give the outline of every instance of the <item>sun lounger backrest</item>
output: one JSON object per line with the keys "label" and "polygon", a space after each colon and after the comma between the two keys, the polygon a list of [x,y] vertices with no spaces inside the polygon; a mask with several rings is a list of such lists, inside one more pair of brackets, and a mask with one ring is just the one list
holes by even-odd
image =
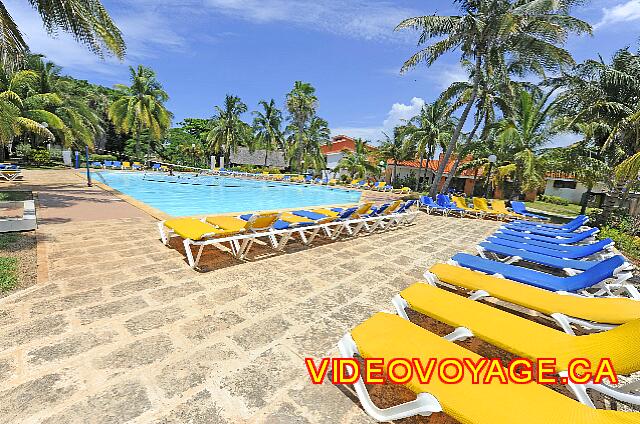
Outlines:
{"label": "sun lounger backrest", "polygon": [[354,214],[356,217],[360,215],[366,214],[371,208],[373,206],[373,202],[368,202],[359,206],[354,213]]}
{"label": "sun lounger backrest", "polygon": [[264,213],[262,214],[254,214],[248,222],[246,228],[249,230],[257,231],[261,231],[269,228],[279,219],[280,213]]}

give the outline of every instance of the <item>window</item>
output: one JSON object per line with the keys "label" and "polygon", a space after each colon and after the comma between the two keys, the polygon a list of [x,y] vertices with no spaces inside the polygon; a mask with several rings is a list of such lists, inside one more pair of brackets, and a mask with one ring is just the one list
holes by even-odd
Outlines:
{"label": "window", "polygon": [[554,180],[553,185],[554,188],[561,189],[576,189],[578,183],[574,180]]}

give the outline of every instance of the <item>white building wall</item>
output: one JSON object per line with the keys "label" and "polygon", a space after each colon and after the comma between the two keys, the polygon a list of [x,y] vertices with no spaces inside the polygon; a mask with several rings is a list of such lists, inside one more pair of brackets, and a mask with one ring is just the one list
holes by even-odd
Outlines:
{"label": "white building wall", "polygon": [[[587,188],[583,183],[577,182],[575,189],[567,188],[555,188],[554,183],[555,179],[548,179],[546,185],[544,193],[545,195],[554,196],[560,197],[569,201],[569,202],[579,204],[582,199],[582,195],[587,192]],[[603,184],[596,184],[592,191],[596,192],[600,192],[604,191],[605,187]]]}

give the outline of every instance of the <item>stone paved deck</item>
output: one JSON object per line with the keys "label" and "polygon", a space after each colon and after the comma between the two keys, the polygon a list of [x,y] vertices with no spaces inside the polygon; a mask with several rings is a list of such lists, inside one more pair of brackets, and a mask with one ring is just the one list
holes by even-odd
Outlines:
{"label": "stone paved deck", "polygon": [[[311,386],[302,358],[336,354],[336,344],[343,333],[378,310],[390,310],[390,297],[420,278],[427,267],[473,245],[497,228],[498,223],[421,215],[413,227],[306,248],[292,244],[285,255],[270,255],[257,249],[253,262],[237,263],[224,254],[209,253],[202,262],[222,268],[200,273],[190,269],[179,252],[159,242],[154,220],[124,202],[117,218],[52,219],[39,228],[47,243],[49,283],[0,300],[0,423],[33,422],[231,423],[242,422],[294,423],[366,423],[371,421],[356,405],[332,385]],[[66,180],[80,208],[84,205],[77,192],[86,190],[77,182]],[[33,187],[47,193],[46,183],[33,176]],[[102,192],[106,206],[118,201]],[[49,180],[70,178],[51,174]]]}

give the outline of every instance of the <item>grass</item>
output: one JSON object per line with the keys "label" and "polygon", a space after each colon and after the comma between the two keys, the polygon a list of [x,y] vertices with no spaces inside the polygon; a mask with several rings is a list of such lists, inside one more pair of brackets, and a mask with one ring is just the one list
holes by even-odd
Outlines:
{"label": "grass", "polygon": [[5,191],[0,193],[0,201],[17,201],[32,200],[32,193],[29,191]]}
{"label": "grass", "polygon": [[0,292],[7,291],[12,289],[17,285],[19,281],[18,274],[18,258],[0,257]]}
{"label": "grass", "polygon": [[640,261],[640,237],[633,236],[615,228],[603,227],[598,234],[598,238],[602,239],[607,238],[614,240],[616,247],[622,251],[626,256],[638,262]]}
{"label": "grass", "polygon": [[[527,208],[531,208],[540,210],[546,212],[554,213],[562,215],[573,216],[579,215],[581,210],[581,206],[576,204],[561,205],[540,201],[536,201],[534,202],[525,202]],[[587,208],[587,214],[591,213],[594,208]]]}
{"label": "grass", "polygon": [[3,233],[5,234],[0,234],[0,250],[4,250],[12,244],[16,243],[19,239],[19,235],[15,233]]}

